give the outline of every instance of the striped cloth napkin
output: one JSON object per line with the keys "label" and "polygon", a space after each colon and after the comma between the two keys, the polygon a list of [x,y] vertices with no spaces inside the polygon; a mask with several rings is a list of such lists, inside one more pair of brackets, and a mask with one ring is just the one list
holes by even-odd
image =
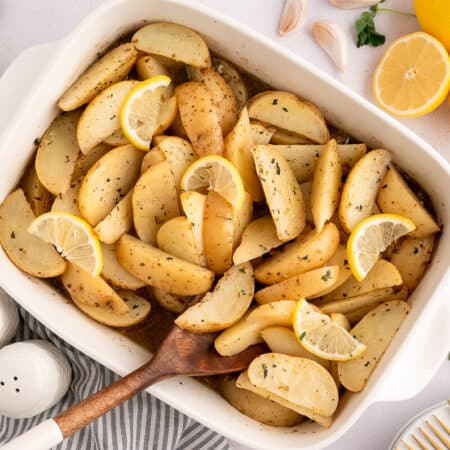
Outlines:
{"label": "striped cloth napkin", "polygon": [[[94,422],[56,447],[59,450],[154,450],[228,450],[229,446],[225,438],[210,430],[146,393],[141,393]],[[46,419],[52,417],[82,399],[117,380],[118,376],[78,351],[60,339],[21,308],[22,322],[14,341],[21,341],[38,338],[50,341],[65,353],[72,367],[73,377],[70,389],[61,402],[45,412],[30,419],[16,420],[0,416],[0,447],[14,437],[19,435]]]}

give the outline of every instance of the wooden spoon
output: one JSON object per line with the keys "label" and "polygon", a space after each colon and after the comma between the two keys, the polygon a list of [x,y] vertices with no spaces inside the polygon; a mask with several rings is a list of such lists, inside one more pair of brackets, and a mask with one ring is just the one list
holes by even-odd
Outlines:
{"label": "wooden spoon", "polygon": [[223,374],[244,370],[255,357],[267,350],[264,344],[255,345],[234,356],[228,357],[222,357],[214,349],[213,342],[218,333],[202,334],[193,334],[174,325],[150,361],[128,375],[54,417],[42,423],[4,446],[1,450],[45,450],[58,444],[104,414],[151,385],[163,379],[178,375],[201,376]]}

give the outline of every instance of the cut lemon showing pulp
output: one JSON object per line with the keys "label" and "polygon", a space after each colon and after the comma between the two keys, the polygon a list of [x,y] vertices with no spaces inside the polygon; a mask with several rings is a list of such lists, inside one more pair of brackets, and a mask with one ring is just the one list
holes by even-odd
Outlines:
{"label": "cut lemon showing pulp", "polygon": [[316,307],[308,303],[304,298],[298,301],[293,314],[293,328],[297,338],[302,346],[311,353],[323,359],[337,361],[345,361],[353,359],[359,356],[366,350],[366,346],[358,341],[338,323],[332,321],[328,315],[324,314]]}
{"label": "cut lemon showing pulp", "polygon": [[158,126],[158,119],[161,102],[161,96],[163,89],[170,84],[171,79],[164,75],[159,75],[138,83],[128,94],[122,104],[120,112],[120,122],[122,131],[131,143],[137,148],[143,150],[149,150],[153,134]]}
{"label": "cut lemon showing pulp", "polygon": [[374,73],[372,88],[374,97],[379,106],[391,113],[398,116],[409,117],[416,117],[427,113],[437,108],[444,100],[450,88],[450,62],[448,52],[440,42],[429,34],[422,32],[417,32],[400,37],[392,43],[381,59]]}
{"label": "cut lemon showing pulp", "polygon": [[181,189],[184,191],[195,191],[203,193],[212,190],[219,194],[233,206],[236,210],[241,207],[244,199],[245,191],[241,177],[235,166],[225,158],[217,155],[209,155],[195,161],[185,172],[181,180]]}
{"label": "cut lemon showing pulp", "polygon": [[103,257],[100,244],[93,230],[89,224],[78,217],[68,213],[62,212],[50,212],[37,217],[29,227],[28,232],[38,237],[44,241],[53,244],[62,256],[95,277],[101,273],[103,266]]}
{"label": "cut lemon showing pulp", "polygon": [[380,254],[390,245],[395,241],[401,237],[416,229],[416,227],[413,222],[405,217],[394,214],[377,214],[368,217],[360,222],[353,230],[347,242],[347,255],[349,264],[354,277],[360,282],[367,274],[379,258]]}

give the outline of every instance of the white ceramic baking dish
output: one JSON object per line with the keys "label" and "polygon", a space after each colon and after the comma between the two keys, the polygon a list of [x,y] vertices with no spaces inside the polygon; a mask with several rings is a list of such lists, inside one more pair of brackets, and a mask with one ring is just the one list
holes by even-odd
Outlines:
{"label": "white ceramic baking dish", "polygon": [[[432,197],[439,218],[444,228],[432,265],[411,299],[412,310],[362,393],[343,396],[333,427],[326,429],[310,424],[290,429],[281,429],[262,425],[239,413],[217,394],[193,379],[175,379],[164,381],[149,389],[150,393],[218,432],[247,446],[268,449],[301,448],[305,449],[324,448],[347,431],[368,406],[376,402],[400,400],[413,396],[427,384],[447,353],[450,340],[450,304],[447,299],[450,280],[450,249],[448,188],[450,184],[450,166],[435,150],[396,121],[309,64],[255,32],[199,5],[181,0],[114,0],[95,10],[69,35],[55,47],[55,53],[29,89],[22,91],[22,100],[16,112],[5,107],[18,85],[24,70],[30,70],[40,62],[35,59],[29,64],[33,53],[26,54],[0,79],[0,92],[5,102],[0,113],[3,128],[0,140],[0,201],[14,188],[34,150],[33,140],[41,135],[57,112],[56,101],[68,85],[95,59],[97,54],[123,34],[140,26],[147,21],[166,20],[184,24],[197,30],[203,35],[212,49],[277,88],[293,91],[319,105],[330,122],[340,126],[362,141],[376,147],[382,146],[394,152],[396,161],[419,181]],[[21,273],[0,250],[0,285],[35,317],[72,345],[119,374],[126,374],[145,362],[150,356],[145,350],[111,330],[93,322],[76,309],[58,292],[39,280]]]}

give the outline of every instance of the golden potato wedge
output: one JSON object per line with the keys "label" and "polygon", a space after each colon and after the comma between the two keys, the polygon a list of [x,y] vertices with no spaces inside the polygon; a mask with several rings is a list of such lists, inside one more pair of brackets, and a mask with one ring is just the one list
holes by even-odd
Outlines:
{"label": "golden potato wedge", "polygon": [[351,325],[349,321],[345,315],[341,313],[337,313],[334,312],[330,313],[330,317],[331,321],[336,323],[347,331],[351,331]]}
{"label": "golden potato wedge", "polygon": [[400,273],[403,281],[403,285],[408,289],[409,293],[413,291],[420,281],[431,260],[434,243],[434,236],[430,236],[423,238],[406,238],[395,250],[390,258],[390,262],[396,266]]}
{"label": "golden potato wedge", "polygon": [[233,229],[233,208],[222,196],[213,191],[209,191],[207,195],[204,209],[203,226],[203,246],[208,268],[219,274],[224,272],[232,265],[233,243],[234,230]]}
{"label": "golden potato wedge", "polygon": [[260,120],[292,132],[299,134],[308,138],[315,142],[325,144],[329,139],[329,132],[324,117],[318,108],[314,105],[308,102],[300,100],[296,95],[288,92],[280,91],[267,91],[253,97],[249,103],[249,116],[254,119]]}
{"label": "golden potato wedge", "polygon": [[202,75],[202,80],[209,92],[212,98],[219,116],[219,118],[223,135],[228,134],[235,124],[237,120],[240,107],[239,103],[230,86],[221,75],[212,69],[204,69],[201,71]]}
{"label": "golden potato wedge", "polygon": [[305,224],[305,209],[301,189],[285,159],[275,150],[267,146],[255,146],[252,150],[257,173],[262,185],[265,197],[277,231],[277,235],[279,239],[284,241],[296,238],[303,231]]}
{"label": "golden potato wedge", "polygon": [[240,245],[234,250],[233,259],[234,264],[239,264],[243,262],[252,260],[283,244],[283,241],[278,239],[275,226],[273,220],[270,216],[265,216],[254,220],[248,224],[243,232]]}
{"label": "golden potato wedge", "polygon": [[312,225],[314,224],[314,220],[312,212],[311,203],[312,181],[308,181],[301,184],[300,185],[300,189],[301,189],[305,207],[305,217],[306,223]]}
{"label": "golden potato wedge", "polygon": [[180,216],[167,220],[159,229],[156,239],[157,244],[160,249],[170,254],[197,265],[201,265],[201,254],[197,247],[192,223],[184,216]]}
{"label": "golden potato wedge", "polygon": [[238,101],[240,107],[243,107],[247,103],[248,97],[248,91],[246,85],[241,76],[234,66],[227,61],[221,58],[213,57],[212,60],[212,68],[219,74],[224,78],[231,88],[235,96]]}
{"label": "golden potato wedge", "polygon": [[298,424],[303,420],[303,416],[294,411],[283,406],[273,401],[248,390],[236,387],[236,379],[227,375],[220,383],[219,389],[222,396],[235,408],[245,415],[261,423],[272,426],[285,427],[289,427]]}
{"label": "golden potato wedge", "polygon": [[351,334],[360,342],[366,345],[366,351],[360,356],[352,360],[338,363],[338,372],[340,381],[345,388],[353,392],[360,392],[365,386],[371,374],[409,312],[409,307],[407,303],[402,301],[392,301],[383,303],[375,308],[368,314],[351,330]]}
{"label": "golden potato wedge", "polygon": [[314,141],[305,137],[294,132],[278,128],[273,135],[270,143],[277,145],[288,145],[309,144],[314,144]]}
{"label": "golden potato wedge", "polygon": [[250,123],[252,130],[254,145],[265,145],[269,143],[272,137],[276,130],[276,128],[272,126],[265,124],[261,122],[252,120]]}
{"label": "golden potato wedge", "polygon": [[97,95],[110,85],[125,79],[136,61],[137,53],[135,47],[130,43],[125,43],[111,50],[104,55],[93,64],[67,89],[58,102],[58,106],[65,111],[70,111],[76,109],[92,100]]}
{"label": "golden potato wedge", "polygon": [[103,142],[117,130],[120,128],[119,114],[121,106],[126,96],[138,82],[133,80],[126,80],[111,85],[93,99],[82,113],[77,125],[77,140],[82,153],[87,154],[95,147]]}
{"label": "golden potato wedge", "polygon": [[354,166],[351,170],[343,186],[339,208],[339,217],[343,227],[347,232],[351,232],[357,224],[372,213],[376,197],[392,157],[391,153],[383,149],[378,149],[365,154]]}
{"label": "golden potato wedge", "polygon": [[124,234],[130,231],[133,227],[132,198],[133,191],[130,191],[123,199],[119,201],[108,215],[96,225],[94,229],[100,241],[106,244],[113,244]]}
{"label": "golden potato wedge", "polygon": [[192,297],[188,296],[179,296],[168,292],[156,287],[148,286],[148,290],[151,294],[154,299],[165,309],[172,312],[178,314],[184,311],[187,305]]}
{"label": "golden potato wedge", "polygon": [[179,109],[175,118],[170,127],[170,130],[171,134],[177,136],[181,138],[187,139],[189,137],[188,136],[181,120]]}
{"label": "golden potato wedge", "polygon": [[163,223],[170,219],[179,215],[179,210],[174,178],[168,161],[166,160],[149,167],[141,176],[134,187],[132,198],[132,202],[133,220],[136,232],[139,238],[147,243],[155,244],[158,231]]}
{"label": "golden potato wedge", "polygon": [[377,203],[383,213],[392,213],[407,217],[415,224],[417,228],[409,234],[413,237],[424,238],[437,232],[441,229],[432,216],[426,209],[400,174],[396,169],[393,164],[389,164],[389,169],[386,173],[380,185],[381,187],[376,198]]}
{"label": "golden potato wedge", "polygon": [[181,123],[198,156],[202,157],[209,154],[222,154],[224,149],[224,145],[219,113],[218,112],[213,99],[205,84],[201,82],[191,81],[177,86],[175,90]]}
{"label": "golden potato wedge", "polygon": [[35,167],[37,175],[40,181],[48,191],[55,195],[66,192],[69,188],[80,152],[76,136],[77,124],[81,114],[79,110],[62,114],[56,117],[44,134],[40,142],[35,159]]}
{"label": "golden potato wedge", "polygon": [[31,234],[27,232],[29,226],[35,218],[35,216],[21,188],[8,195],[0,206],[0,242],[5,252],[10,259],[18,268],[31,275],[43,278],[49,278],[57,276],[63,273],[66,269],[66,262],[58,253],[51,244],[47,243]]}
{"label": "golden potato wedge", "polygon": [[62,274],[61,279],[65,289],[69,293],[71,298],[80,303],[93,307],[102,307],[117,315],[126,314],[130,310],[124,301],[109,285],[109,284],[100,277],[93,277],[87,272],[73,264],[68,263],[66,271]]}
{"label": "golden potato wedge", "polygon": [[287,245],[281,251],[275,251],[273,255],[255,268],[255,279],[264,284],[274,284],[301,273],[309,271],[323,266],[337,250],[339,243],[339,232],[334,224],[329,223],[324,226],[322,231],[318,233],[314,230],[300,236],[293,242]]}
{"label": "golden potato wedge", "polygon": [[250,222],[253,216],[253,204],[252,199],[249,193],[245,191],[244,198],[242,204],[239,209],[235,210],[233,208],[233,249],[240,243],[244,230]]}
{"label": "golden potato wedge", "polygon": [[164,155],[165,159],[167,159],[175,179],[175,184],[178,192],[179,191],[181,178],[186,170],[197,158],[194,150],[191,145],[187,140],[174,136],[167,136],[156,145],[151,151],[161,150]]}
{"label": "golden potato wedge", "polygon": [[261,184],[257,174],[251,149],[254,144],[254,134],[248,115],[247,109],[245,106],[239,114],[236,124],[224,140],[224,146],[225,150],[224,155],[228,160],[232,162],[239,172],[241,176],[245,189],[251,196],[254,202],[259,202],[263,200],[264,196]]}
{"label": "golden potato wedge", "polygon": [[31,208],[36,217],[49,211],[53,201],[53,197],[40,181],[36,173],[34,164],[31,164],[25,173],[21,180],[20,185]]}
{"label": "golden potato wedge", "polygon": [[173,96],[168,99],[161,102],[156,122],[156,126],[152,136],[160,135],[166,131],[170,126],[175,119],[178,113],[177,102],[176,98],[177,97]]}
{"label": "golden potato wedge", "polygon": [[125,233],[120,239],[116,248],[116,253],[120,264],[129,272],[137,278],[152,286],[160,288],[174,294],[187,296],[201,294],[209,290],[214,280],[214,273],[206,269],[175,257],[157,248],[143,242]]}
{"label": "golden potato wedge", "polygon": [[259,304],[263,304],[287,299],[312,298],[319,296],[323,290],[328,288],[328,286],[335,284],[339,276],[340,268],[337,264],[332,266],[326,266],[299,274],[280,282],[267,287],[256,292],[255,299]]}
{"label": "golden potato wedge", "polygon": [[230,268],[218,281],[213,291],[206,293],[204,297],[198,302],[186,309],[175,321],[176,325],[182,328],[195,333],[205,333],[216,332],[229,327],[241,319],[249,307],[252,301],[254,292],[254,286],[253,269],[250,263],[247,262]]}
{"label": "golden potato wedge", "polygon": [[[121,128],[116,130],[112,133],[112,134],[103,140],[103,143],[114,147],[119,146],[126,145],[130,143],[127,138],[124,134]],[[91,150],[88,154],[94,151],[95,150]]]}
{"label": "golden potato wedge", "polygon": [[306,358],[296,357],[275,353],[266,353],[255,358],[250,364],[248,370],[248,375],[251,383],[297,405],[312,411],[317,414],[329,417],[334,413],[337,407],[339,395],[335,382],[329,372],[316,362]]}
{"label": "golden potato wedge", "polygon": [[51,211],[56,212],[66,212],[72,214],[76,216],[81,216],[78,204],[79,191],[83,180],[83,176],[81,176],[72,182],[69,189],[65,193],[57,195],[51,207]]}
{"label": "golden potato wedge", "polygon": [[113,209],[126,195],[134,185],[139,176],[142,159],[144,154],[130,145],[118,147],[108,152],[102,157],[90,168],[82,182],[79,193],[78,204],[82,217],[89,222],[92,226],[96,225],[108,215]]}
{"label": "golden potato wedge", "polygon": [[297,413],[310,419],[327,428],[331,426],[333,420],[332,416],[328,417],[322,416],[305,407],[297,405],[267,390],[261,388],[252,383],[248,375],[248,371],[244,371],[239,376],[236,382],[236,386],[242,389],[245,389],[255,393],[263,397],[271,400],[287,408],[297,412]]}
{"label": "golden potato wedge", "polygon": [[77,160],[76,165],[72,174],[72,181],[73,181],[86,174],[91,167],[105,154],[110,150],[111,150],[111,146],[104,143],[98,145],[87,154],[80,154]]}
{"label": "golden potato wedge", "polygon": [[203,220],[206,202],[206,195],[192,191],[187,192],[182,192],[180,195],[180,200],[182,208],[186,216],[191,223],[193,227],[194,236],[197,249],[200,254],[200,265],[206,267],[207,263],[204,251],[203,238]]}
{"label": "golden potato wedge", "polygon": [[211,60],[208,47],[201,36],[191,29],[181,25],[173,23],[156,22],[144,26],[135,33],[132,38],[132,42],[138,50],[151,54],[159,55],[179,61],[192,66],[203,68],[211,68]]}
{"label": "golden potato wedge", "polygon": [[325,223],[331,219],[338,205],[340,192],[342,172],[336,141],[333,139],[326,144],[317,161],[312,184],[311,191],[310,204],[316,230],[320,233]]}
{"label": "golden potato wedge", "polygon": [[284,300],[282,301],[262,305],[252,310],[248,315],[238,322],[221,333],[215,340],[214,345],[217,352],[223,356],[231,356],[239,353],[252,345],[262,342],[260,334],[263,329],[273,326],[291,327],[292,323],[292,316],[297,302]]}
{"label": "golden potato wedge", "polygon": [[157,164],[158,163],[166,160],[164,153],[157,147],[155,147],[146,153],[142,161],[141,168],[141,174],[143,174],[148,168]]}
{"label": "golden potato wedge", "polygon": [[74,298],[72,299],[75,305],[82,311],[94,320],[107,326],[121,328],[133,326],[143,321],[151,312],[151,304],[144,298],[132,292],[120,291],[117,293],[122,297],[124,302],[128,309],[128,311],[123,314],[119,315],[113,313],[105,307],[97,306],[90,306],[78,301]]}
{"label": "golden potato wedge", "polygon": [[292,356],[308,358],[322,365],[325,369],[329,370],[330,366],[330,361],[322,359],[307,351],[299,342],[293,331],[287,327],[277,326],[274,326],[263,329],[260,333],[265,342],[273,353],[280,353]]}
{"label": "golden potato wedge", "polygon": [[344,299],[364,294],[376,290],[401,285],[403,282],[401,275],[397,268],[391,263],[382,259],[377,261],[368,274],[360,283],[352,276],[343,284],[337,289],[324,296],[322,300],[328,301]]}
{"label": "golden potato wedge", "polygon": [[[303,183],[313,179],[314,173],[319,156],[323,152],[325,145],[269,145],[273,147],[286,159],[299,183]],[[349,171],[366,152],[367,148],[365,144],[344,144],[337,146],[338,153],[342,168],[342,174],[346,175]]]}
{"label": "golden potato wedge", "polygon": [[[137,76],[139,80],[146,80],[155,76],[159,75],[163,75],[167,76],[171,79],[171,74],[169,70],[159,61],[155,57],[150,55],[146,55],[139,58],[136,63],[136,68]],[[167,100],[174,95],[174,83],[170,83],[168,86],[162,89],[161,95],[162,101]]]}
{"label": "golden potato wedge", "polygon": [[145,286],[144,282],[134,277],[123,268],[118,261],[115,251],[115,244],[101,244],[101,245],[103,256],[103,267],[101,275],[103,279],[114,286],[124,289],[136,290]]}

